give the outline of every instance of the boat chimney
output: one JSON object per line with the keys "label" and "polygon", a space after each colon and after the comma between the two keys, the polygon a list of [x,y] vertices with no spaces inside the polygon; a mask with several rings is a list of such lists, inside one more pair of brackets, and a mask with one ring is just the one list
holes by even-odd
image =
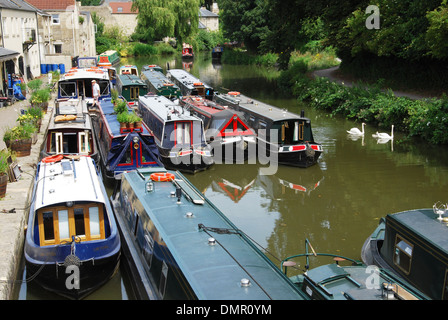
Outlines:
{"label": "boat chimney", "polygon": [[300,116],[303,118],[304,116],[305,118],[305,112],[302,108]]}
{"label": "boat chimney", "polygon": [[180,187],[178,186],[176,186],[176,190],[177,204],[181,204],[180,198],[181,198],[182,191]]}

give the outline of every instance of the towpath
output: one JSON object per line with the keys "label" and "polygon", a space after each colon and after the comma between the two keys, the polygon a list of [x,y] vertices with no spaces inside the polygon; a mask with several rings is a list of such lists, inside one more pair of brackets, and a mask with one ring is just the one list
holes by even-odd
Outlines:
{"label": "towpath", "polygon": [[[16,280],[17,273],[20,269],[20,263],[22,259],[25,230],[27,223],[29,203],[31,199],[29,198],[33,187],[33,180],[35,175],[36,165],[39,159],[39,154],[44,140],[44,136],[49,122],[51,111],[54,105],[54,96],[49,103],[48,111],[43,119],[40,132],[37,141],[32,147],[31,154],[25,157],[18,157],[17,162],[21,168],[21,175],[18,181],[7,183],[6,196],[0,200],[0,300],[7,300],[12,299],[13,289],[14,285],[20,285],[20,280]],[[0,108],[0,150],[6,147],[3,141],[4,129],[15,126],[21,109],[26,110],[30,104],[28,100],[24,100],[16,102],[12,105],[7,106]],[[45,84],[46,77],[41,77]]]}
{"label": "towpath", "polygon": [[[325,77],[332,81],[342,84],[346,86],[351,87],[356,84],[356,81],[343,76],[339,71],[339,67],[337,66],[331,68],[313,71],[311,74],[314,77]],[[429,98],[438,97],[438,95],[430,94],[423,94],[401,91],[394,91],[395,96],[402,97],[407,97],[415,100]]]}

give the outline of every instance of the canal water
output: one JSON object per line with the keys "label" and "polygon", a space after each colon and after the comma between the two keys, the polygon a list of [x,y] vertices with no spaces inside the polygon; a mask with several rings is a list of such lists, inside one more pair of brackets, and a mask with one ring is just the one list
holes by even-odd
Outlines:
{"label": "canal water", "polygon": [[[401,132],[395,132],[395,141],[380,144],[372,136],[378,129],[367,124],[365,137],[352,140],[345,131],[362,125],[340,118],[331,117],[327,112],[318,111],[298,102],[294,98],[284,96],[275,86],[276,70],[253,66],[237,66],[213,63],[209,55],[201,54],[195,57],[193,63],[183,63],[179,58],[123,60],[123,64],[136,64],[139,68],[145,64],[158,64],[165,68],[184,68],[219,91],[239,91],[248,96],[297,113],[304,109],[306,117],[311,119],[315,141],[323,144],[324,152],[315,166],[304,169],[284,166],[279,166],[273,175],[260,174],[260,164],[217,164],[204,172],[185,176],[202,192],[240,229],[244,232],[257,244],[268,252],[268,256],[278,265],[278,259],[305,252],[305,239],[309,240],[316,252],[338,254],[359,260],[363,243],[376,227],[382,217],[388,214],[410,209],[431,207],[437,201],[448,202],[448,151],[446,147],[432,146],[420,140],[404,140]],[[122,270],[104,287],[93,294],[89,299],[134,299],[127,286],[127,276]],[[57,299],[26,281],[17,292],[17,299]],[[310,263],[311,267],[331,262],[328,258],[311,258]],[[304,269],[306,261],[299,261],[299,270],[292,271],[290,275]],[[23,280],[27,277],[24,271]]]}

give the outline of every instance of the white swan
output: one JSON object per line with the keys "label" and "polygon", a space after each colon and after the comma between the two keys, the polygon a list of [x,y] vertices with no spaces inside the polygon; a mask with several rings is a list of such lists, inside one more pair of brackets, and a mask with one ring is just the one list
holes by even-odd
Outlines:
{"label": "white swan", "polygon": [[364,134],[364,129],[365,123],[362,123],[362,131],[357,128],[352,128],[348,131],[347,132],[348,134],[353,135],[363,136]]}
{"label": "white swan", "polygon": [[386,133],[380,133],[376,132],[376,134],[373,134],[372,137],[379,139],[389,140],[393,140],[394,136],[393,134],[394,126],[393,124],[391,127],[391,133],[390,135]]}

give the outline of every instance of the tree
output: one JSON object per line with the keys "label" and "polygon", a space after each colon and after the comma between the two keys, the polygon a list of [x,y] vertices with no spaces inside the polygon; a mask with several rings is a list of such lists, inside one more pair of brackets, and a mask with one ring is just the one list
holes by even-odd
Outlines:
{"label": "tree", "polygon": [[258,48],[264,36],[268,31],[265,14],[266,12],[264,0],[242,0],[238,1],[230,0],[222,0],[218,2],[220,10],[220,23],[225,37],[238,42],[244,43],[247,48],[252,51],[258,50]]}
{"label": "tree", "polygon": [[133,10],[138,9],[137,22],[137,26],[133,38],[137,40],[149,43],[155,40],[160,40],[166,37],[176,37],[180,43],[191,35],[196,33],[198,29],[198,16],[200,0],[133,0]]}

